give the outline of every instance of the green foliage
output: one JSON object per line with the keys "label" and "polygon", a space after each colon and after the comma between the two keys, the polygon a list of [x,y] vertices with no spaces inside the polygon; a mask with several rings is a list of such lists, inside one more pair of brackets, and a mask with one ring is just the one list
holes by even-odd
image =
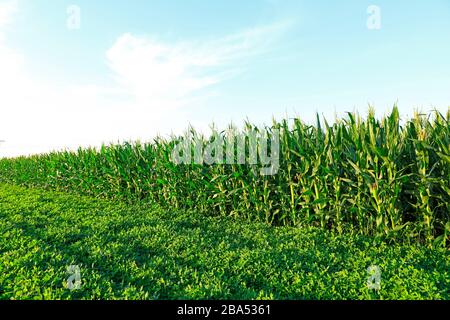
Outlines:
{"label": "green foliage", "polygon": [[[207,217],[192,211],[164,210],[152,205],[127,205],[122,202],[109,201],[40,190],[28,190],[17,186],[0,185],[0,299],[449,299],[450,266],[447,249],[431,249],[418,245],[390,245],[364,236],[334,235],[320,228],[271,227],[264,223],[242,221],[229,217]],[[69,265],[79,265],[81,273],[81,290],[71,291],[65,288],[68,276],[66,270]],[[377,291],[367,289],[367,267],[377,265],[381,271],[381,289]]]}
{"label": "green foliage", "polygon": [[[195,211],[207,215],[244,217],[252,221],[261,221],[275,225],[294,226],[315,226],[341,233],[354,233],[404,241],[425,243],[429,246],[448,246],[450,242],[450,111],[444,116],[435,111],[432,115],[416,115],[401,125],[398,111],[395,107],[391,114],[379,120],[371,110],[366,120],[353,113],[331,125],[325,122],[310,126],[297,119],[276,122],[264,129],[270,138],[275,128],[281,130],[280,169],[277,175],[263,177],[254,173],[257,166],[246,164],[223,165],[176,165],[170,160],[173,147],[184,137],[158,138],[148,144],[134,143],[104,146],[100,149],[80,149],[76,152],[57,152],[29,157],[0,160],[0,181],[75,193],[104,198],[125,200],[129,203],[154,203],[163,207]],[[209,140],[190,129],[190,135],[184,138],[204,142]],[[256,127],[247,122],[240,135]],[[213,133],[227,142],[227,132]],[[250,153],[244,154],[249,163]]]}

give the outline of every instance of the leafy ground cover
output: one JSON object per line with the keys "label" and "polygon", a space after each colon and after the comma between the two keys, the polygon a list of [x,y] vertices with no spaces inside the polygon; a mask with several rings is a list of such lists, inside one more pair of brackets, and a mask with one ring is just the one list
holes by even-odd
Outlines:
{"label": "leafy ground cover", "polygon": [[[423,246],[402,244],[390,245],[364,236],[334,235],[320,228],[273,227],[266,224],[227,217],[211,217],[191,211],[161,209],[147,204],[134,205],[67,194],[0,184],[0,299],[317,299],[449,299],[450,283],[448,249],[429,249]],[[378,292],[367,288],[367,268],[376,264],[381,271],[381,288]],[[69,265],[78,265],[81,272],[81,290],[66,289]]]}

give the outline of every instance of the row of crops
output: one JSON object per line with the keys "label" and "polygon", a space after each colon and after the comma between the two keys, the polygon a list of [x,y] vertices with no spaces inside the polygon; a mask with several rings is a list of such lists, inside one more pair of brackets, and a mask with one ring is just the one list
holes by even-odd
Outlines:
{"label": "row of crops", "polygon": [[[448,246],[450,239],[450,109],[445,116],[436,111],[426,115],[418,114],[402,122],[395,107],[390,114],[380,119],[375,117],[373,110],[364,118],[353,112],[331,124],[318,120],[315,125],[309,125],[298,119],[288,119],[260,129],[247,122],[241,130],[232,129],[214,133],[208,138],[191,128],[185,136],[159,137],[150,143],[127,143],[9,159],[0,159],[0,181],[33,187],[40,187],[129,202],[152,202],[168,208],[191,209],[209,215],[234,216],[277,225],[311,225],[331,230],[338,233],[353,233]],[[173,161],[174,149],[181,143],[193,146],[186,151],[195,158],[195,148],[199,143],[206,148],[210,143],[221,141],[227,153],[227,160],[218,157],[218,149],[212,152],[214,162],[204,163],[194,162],[181,164]],[[265,165],[255,160],[249,132],[256,132],[267,139],[263,146],[260,139],[256,149],[267,148],[272,158],[277,160],[277,170],[271,175],[260,175],[260,169]],[[248,146],[243,152],[229,147],[231,135],[243,137]],[[237,158],[230,162],[230,155]]]}

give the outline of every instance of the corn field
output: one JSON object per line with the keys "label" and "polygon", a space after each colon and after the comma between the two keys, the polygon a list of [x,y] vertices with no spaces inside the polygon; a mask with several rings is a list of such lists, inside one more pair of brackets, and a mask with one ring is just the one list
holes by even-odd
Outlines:
{"label": "corn field", "polygon": [[[365,118],[353,112],[331,125],[318,117],[316,125],[309,125],[296,118],[276,122],[262,129],[247,122],[239,134],[250,130],[263,131],[269,138],[275,129],[280,132],[279,169],[277,174],[262,176],[257,173],[257,165],[237,162],[233,164],[175,164],[171,159],[172,151],[178,142],[189,138],[206,144],[211,139],[189,129],[185,137],[156,138],[150,143],[135,142],[91,148],[0,160],[0,181],[33,187],[40,187],[123,201],[156,203],[163,207],[193,210],[210,215],[225,215],[266,222],[275,225],[311,225],[331,230],[338,233],[354,233],[393,239],[448,246],[450,238],[450,108],[445,116],[436,111],[427,115],[415,114],[413,118],[401,123],[398,110],[394,108],[390,114],[379,120],[371,109]],[[214,132],[226,145],[231,129],[221,132]],[[235,135],[237,129],[230,127]]]}

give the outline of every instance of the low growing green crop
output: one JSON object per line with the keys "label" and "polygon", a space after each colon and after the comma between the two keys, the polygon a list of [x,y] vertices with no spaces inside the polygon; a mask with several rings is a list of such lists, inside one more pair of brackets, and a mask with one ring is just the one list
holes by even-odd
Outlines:
{"label": "low growing green crop", "polygon": [[[210,217],[191,211],[162,209],[152,205],[128,205],[116,202],[0,184],[0,299],[449,299],[450,280],[448,251],[444,249],[430,249],[417,245],[389,245],[364,236],[334,235],[319,228],[272,227],[263,223],[247,222],[229,217]],[[381,290],[370,290],[367,285],[367,268],[374,265],[381,270]],[[79,266],[81,283],[79,291],[66,289],[68,277],[67,267]]]}

